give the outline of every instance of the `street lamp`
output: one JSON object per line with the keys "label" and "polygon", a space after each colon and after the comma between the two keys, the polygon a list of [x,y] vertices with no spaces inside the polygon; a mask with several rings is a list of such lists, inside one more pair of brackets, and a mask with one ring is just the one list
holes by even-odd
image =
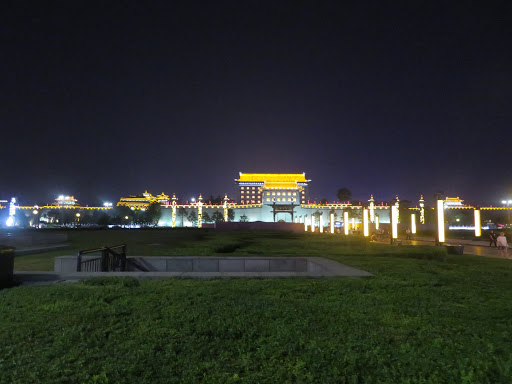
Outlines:
{"label": "street lamp", "polygon": [[79,225],[79,222],[81,214],[78,212],[76,214],[77,221],[77,225]]}
{"label": "street lamp", "polygon": [[39,211],[36,209],[34,209],[33,212],[34,216],[35,214],[34,224],[33,226],[37,228],[38,228],[38,222],[39,220],[38,215]]}

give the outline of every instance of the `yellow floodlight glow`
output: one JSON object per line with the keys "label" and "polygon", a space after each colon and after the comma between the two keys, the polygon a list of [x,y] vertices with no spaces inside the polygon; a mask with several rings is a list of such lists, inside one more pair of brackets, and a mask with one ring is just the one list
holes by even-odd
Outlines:
{"label": "yellow floodlight glow", "polygon": [[349,234],[349,219],[348,212],[344,212],[344,234],[347,235]]}
{"label": "yellow floodlight glow", "polygon": [[334,213],[331,213],[330,216],[330,233],[333,234],[334,234]]}
{"label": "yellow floodlight glow", "polygon": [[391,208],[391,221],[392,237],[393,239],[397,239],[398,237],[398,206],[394,205],[392,205]]}
{"label": "yellow floodlight glow", "polygon": [[475,230],[475,235],[476,237],[480,237],[481,235],[481,224],[480,211],[479,209],[475,209],[474,212]]}
{"label": "yellow floodlight glow", "polygon": [[363,233],[365,237],[367,237],[369,236],[369,232],[368,215],[368,209],[364,208],[366,209],[363,209]]}
{"label": "yellow floodlight glow", "polygon": [[315,232],[315,216],[313,213],[311,216],[311,232]]}
{"label": "yellow floodlight glow", "polygon": [[308,230],[307,215],[304,215],[304,220],[305,232],[309,231]]}
{"label": "yellow floodlight glow", "polygon": [[356,227],[355,222],[355,218],[353,218],[351,219],[352,223],[352,228],[354,231]]}
{"label": "yellow floodlight glow", "polygon": [[411,232],[412,234],[416,234],[416,216],[413,212],[413,214],[411,214]]}
{"label": "yellow floodlight glow", "polygon": [[323,233],[323,214],[320,214],[319,217],[319,232],[322,233]]}
{"label": "yellow floodlight glow", "polygon": [[379,228],[379,216],[375,216],[375,229],[378,230]]}
{"label": "yellow floodlight glow", "polygon": [[445,242],[445,238],[444,217],[444,200],[437,200],[437,209],[438,229],[438,239],[440,243],[441,243]]}

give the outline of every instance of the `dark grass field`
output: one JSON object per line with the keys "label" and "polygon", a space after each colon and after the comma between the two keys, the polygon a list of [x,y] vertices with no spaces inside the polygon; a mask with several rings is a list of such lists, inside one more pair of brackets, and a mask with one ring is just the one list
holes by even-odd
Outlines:
{"label": "dark grass field", "polygon": [[[260,233],[220,234],[191,231],[173,239],[162,232],[140,231],[127,240],[131,254],[179,254],[185,250],[188,254],[303,255],[328,257],[375,274],[373,278],[281,279],[179,280],[139,281],[126,278],[89,280],[84,283],[11,288],[0,291],[0,383],[404,383],[511,383],[512,372],[512,261],[464,255],[448,256],[436,247],[401,247],[368,243],[361,239],[325,235]],[[101,245],[123,241],[121,232],[101,232]],[[72,239],[72,247],[85,246],[95,236],[91,233]]]}

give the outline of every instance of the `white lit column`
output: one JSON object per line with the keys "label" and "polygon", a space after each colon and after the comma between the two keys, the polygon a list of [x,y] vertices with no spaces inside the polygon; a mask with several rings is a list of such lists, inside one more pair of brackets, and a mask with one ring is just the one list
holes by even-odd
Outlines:
{"label": "white lit column", "polygon": [[176,219],[177,201],[176,203],[177,198],[176,198],[175,194],[173,194],[172,201],[172,220],[171,224],[172,228],[175,228],[176,226]]}
{"label": "white lit column", "polygon": [[370,218],[370,222],[373,223],[375,222],[375,205],[373,195],[371,195],[371,199],[369,201],[369,208]]}
{"label": "white lit column", "polygon": [[330,230],[331,234],[334,234],[334,213],[331,213],[330,216]]}
{"label": "white lit column", "polygon": [[308,230],[307,215],[304,215],[304,220],[305,232],[309,231]]}
{"label": "white lit column", "polygon": [[411,214],[411,232],[412,234],[416,234],[416,216],[413,212],[413,214]]}
{"label": "white lit column", "polygon": [[198,222],[197,226],[198,228],[202,228],[202,221],[203,213],[202,209],[203,204],[202,199],[203,201],[202,195],[200,194],[197,205],[198,209]]}
{"label": "white lit column", "polygon": [[319,216],[319,232],[322,233],[323,233],[323,214],[322,212]]}
{"label": "white lit column", "polygon": [[349,234],[349,216],[347,211],[345,211],[344,214],[344,234],[347,235]]}
{"label": "white lit column", "polygon": [[482,236],[481,235],[481,225],[480,210],[477,206],[474,211],[475,232],[475,236],[478,237]]}
{"label": "white lit column", "polygon": [[398,237],[398,206],[394,205],[392,205],[391,208],[391,219],[392,239],[397,239]]}
{"label": "white lit column", "polygon": [[438,198],[437,203],[437,214],[438,234],[438,242],[441,243],[445,242],[445,236],[444,215],[444,200],[439,200]]}
{"label": "white lit column", "polygon": [[224,222],[228,222],[228,203],[229,199],[226,193],[224,199],[223,204]]}
{"label": "white lit column", "polygon": [[315,232],[315,215],[313,214],[311,214],[311,232]]}
{"label": "white lit column", "polygon": [[369,232],[368,213],[368,209],[364,208],[363,211],[363,233],[365,237],[367,237],[369,236]]}
{"label": "white lit column", "polygon": [[375,218],[375,227],[377,231],[379,228],[379,216],[376,215]]}
{"label": "white lit column", "polygon": [[420,211],[420,224],[425,224],[425,206],[423,196],[422,194],[419,201]]}

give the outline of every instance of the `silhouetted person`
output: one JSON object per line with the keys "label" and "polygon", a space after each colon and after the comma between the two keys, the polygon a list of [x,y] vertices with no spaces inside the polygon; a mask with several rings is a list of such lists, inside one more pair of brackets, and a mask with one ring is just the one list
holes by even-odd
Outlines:
{"label": "silhouetted person", "polygon": [[489,247],[491,247],[494,243],[494,247],[497,247],[497,235],[491,230],[489,234],[489,242],[490,240]]}

